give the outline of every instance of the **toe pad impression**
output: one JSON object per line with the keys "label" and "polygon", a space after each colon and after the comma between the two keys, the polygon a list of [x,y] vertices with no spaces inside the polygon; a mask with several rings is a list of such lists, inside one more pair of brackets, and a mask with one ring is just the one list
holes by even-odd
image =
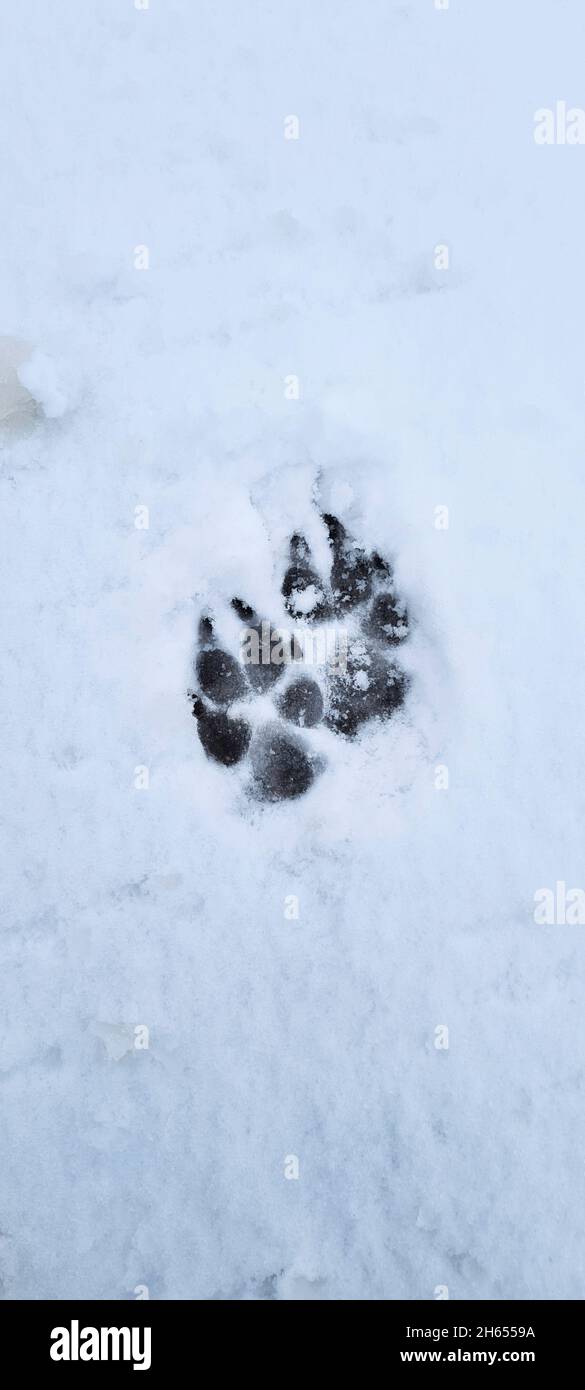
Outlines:
{"label": "toe pad impression", "polygon": [[324,706],[320,688],[316,681],[309,677],[301,676],[290,684],[278,701],[278,708],[283,717],[301,727],[314,727],[322,720]]}
{"label": "toe pad impression", "polygon": [[219,706],[226,706],[236,700],[243,698],[247,692],[247,683],[240,664],[228,653],[216,647],[200,650],[195,665],[196,674],[203,694]]}
{"label": "toe pad impression", "polygon": [[208,756],[227,767],[235,766],[247,753],[251,738],[251,729],[246,720],[239,718],[231,718],[224,710],[208,709],[198,697],[193,697],[193,712],[197,720],[199,737],[203,747]]}
{"label": "toe pad impression", "polygon": [[263,800],[276,801],[295,798],[304,794],[312,784],[320,768],[320,761],[307,752],[298,736],[285,731],[277,724],[268,724],[255,736],[251,748],[251,764],[257,792]]}

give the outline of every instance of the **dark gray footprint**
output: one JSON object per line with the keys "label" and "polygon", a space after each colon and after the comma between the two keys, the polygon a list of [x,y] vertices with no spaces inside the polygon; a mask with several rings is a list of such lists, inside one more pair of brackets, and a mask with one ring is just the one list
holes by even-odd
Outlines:
{"label": "dark gray footprint", "polygon": [[249,693],[249,685],[241,664],[218,644],[211,618],[206,614],[199,622],[199,647],[194,664],[199,690],[189,693],[201,743],[208,756],[228,767],[236,765],[245,755],[249,747],[252,730],[246,719],[230,716],[227,707],[236,701],[241,700]]}
{"label": "dark gray footprint", "polygon": [[[217,641],[212,619],[206,614],[199,623],[199,649],[194,663],[199,689],[189,693],[201,743],[208,757],[226,767],[234,767],[246,757],[252,742],[252,728],[245,716],[230,713],[229,706],[253,695],[267,693],[283,678],[292,661],[303,655],[295,635],[282,633],[266,620],[261,620],[252,608],[239,599],[234,599],[231,604],[244,624],[241,662],[229,654]],[[255,795],[269,801],[291,799],[306,792],[324,765],[305,746],[299,736],[287,731],[285,726],[276,723],[263,726],[254,736],[250,760]],[[322,718],[323,704],[320,689],[315,681],[302,677],[290,686],[279,704],[282,717],[296,724],[315,724]]]}
{"label": "dark gray footprint", "polygon": [[294,680],[280,696],[277,702],[277,708],[282,716],[300,727],[314,727],[322,720],[324,709],[323,697],[318,683],[310,677],[300,676]]}
{"label": "dark gray footprint", "polygon": [[283,595],[286,609],[293,618],[302,618],[311,622],[322,622],[332,615],[331,597],[325,584],[313,566],[309,546],[305,538],[296,532],[290,539],[290,563],[285,573],[281,591]]}
{"label": "dark gray footprint", "polygon": [[248,688],[246,678],[239,662],[217,645],[212,620],[207,616],[203,616],[199,625],[199,649],[195,664],[195,671],[202,693],[216,704],[226,706],[245,696]]}
{"label": "dark gray footprint", "polygon": [[376,595],[372,603],[363,628],[369,635],[388,646],[398,646],[408,634],[408,621],[405,607],[392,591],[384,591]]}
{"label": "dark gray footprint", "polygon": [[[330,576],[324,577],[318,573],[305,538],[296,531],[290,539],[290,561],[282,582],[283,603],[291,619],[314,625],[334,621],[338,630],[347,613],[345,661],[326,668],[324,694],[318,681],[301,664],[303,653],[298,637],[264,618],[237,596],[231,602],[243,625],[239,658],[226,651],[218,641],[210,615],[200,619],[195,667],[197,689],[189,693],[201,743],[208,757],[228,768],[245,761],[251,773],[253,795],[269,803],[297,798],[307,792],[325,766],[324,759],[315,755],[306,740],[289,726],[308,731],[322,723],[332,732],[352,740],[366,722],[389,720],[403,704],[408,690],[408,678],[389,653],[407,639],[409,623],[405,605],[397,594],[390,564],[375,552],[367,553],[333,514],[323,514],[331,552]],[[274,696],[275,719],[254,729],[246,714],[246,703],[265,695]],[[288,671],[292,679],[282,682]]]}
{"label": "dark gray footprint", "polygon": [[251,763],[256,793],[262,800],[277,801],[295,798],[304,794],[310,787],[319,773],[323,770],[324,762],[309,751],[304,743],[297,735],[290,733],[279,723],[265,725],[255,734],[251,748]]}
{"label": "dark gray footprint", "polygon": [[238,598],[234,598],[231,605],[245,626],[242,644],[242,656],[249,682],[258,693],[268,692],[282,678],[291,662],[302,655],[300,647],[295,637],[282,632],[265,619],[261,619],[253,609]]}
{"label": "dark gray footprint", "polygon": [[339,614],[343,614],[369,598],[372,592],[375,566],[374,557],[370,556],[349,537],[341,522],[330,514],[324,514],[323,519],[328,531],[332,554],[331,583],[334,611]]}
{"label": "dark gray footprint", "polygon": [[328,706],[325,722],[327,726],[335,732],[350,738],[355,736],[361,725],[374,719],[388,720],[403,704],[407,688],[407,681],[404,673],[397,664],[388,660],[373,644],[362,639],[354,648],[350,648],[346,671],[337,671],[330,677]]}
{"label": "dark gray footprint", "polygon": [[250,744],[252,731],[250,725],[245,719],[231,716],[224,710],[209,709],[197,695],[192,694],[193,712],[197,720],[199,738],[208,756],[228,767],[236,766],[246,754]]}

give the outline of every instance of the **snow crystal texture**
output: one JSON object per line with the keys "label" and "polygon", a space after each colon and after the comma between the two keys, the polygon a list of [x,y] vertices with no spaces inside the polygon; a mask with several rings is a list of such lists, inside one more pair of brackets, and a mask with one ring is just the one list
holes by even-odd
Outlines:
{"label": "snow crystal texture", "polygon": [[[266,0],[175,0],[58,6],[23,0],[3,13],[4,208],[0,225],[2,582],[2,880],[0,1052],[0,1289],[4,1298],[166,1299],[427,1299],[582,1298],[585,1285],[584,925],[535,923],[533,894],[545,886],[584,887],[582,723],[585,692],[583,611],[584,409],[583,148],[534,142],[534,111],[584,99],[581,0],[502,0],[437,9],[431,0],[298,0],[292,9]],[[228,610],[233,594],[276,619],[290,534],[303,533],[321,570],[327,559],[315,492],[365,546],[389,557],[412,624],[403,660],[411,687],[400,716],[334,742],[326,773],[299,801],[251,803],[241,776],[205,757],[187,701],[199,613]]]}

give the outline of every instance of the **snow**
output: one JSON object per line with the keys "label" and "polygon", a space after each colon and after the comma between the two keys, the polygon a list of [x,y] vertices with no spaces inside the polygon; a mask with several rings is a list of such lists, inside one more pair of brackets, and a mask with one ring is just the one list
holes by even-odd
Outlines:
{"label": "snow", "polygon": [[290,600],[295,613],[299,615],[309,615],[313,612],[319,596],[318,591],[315,585],[308,585],[304,590],[294,589],[291,591]]}
{"label": "snow", "polygon": [[10,336],[0,337],[0,423],[4,429],[18,434],[26,430],[33,422],[36,411],[36,403],[23,381],[20,374],[30,356],[29,345]]}
{"label": "snow", "polygon": [[55,364],[50,358],[39,352],[33,352],[30,358],[18,368],[18,378],[30,393],[32,397],[42,408],[47,419],[57,419],[64,415],[71,406],[69,395],[63,378]]}
{"label": "snow", "polygon": [[[583,615],[583,149],[534,143],[534,111],[583,96],[579,0],[434,8],[431,0],[298,1],[292,14],[268,0],[61,7],[23,0],[3,16],[6,216],[1,224],[2,336],[29,345],[30,361],[10,359],[8,391],[31,403],[2,435],[3,739],[0,1284],[4,1298],[131,1298],[141,1284],[157,1299],[429,1299],[445,1284],[451,1298],[581,1298],[584,1278],[583,928],[535,925],[534,892],[583,885],[581,725],[585,682]],[[329,767],[304,800],[252,808],[243,771],[221,770],[202,754],[187,701],[197,617],[205,605],[218,612],[226,641],[239,641],[233,594],[284,624],[280,587],[291,531],[303,531],[322,570],[328,546],[313,499],[317,494],[363,544],[389,556],[414,626],[402,658],[413,683],[402,715],[348,743],[321,728],[306,733]],[[449,270],[435,269],[435,246],[449,246]],[[295,114],[300,138],[285,139],[285,119]]]}

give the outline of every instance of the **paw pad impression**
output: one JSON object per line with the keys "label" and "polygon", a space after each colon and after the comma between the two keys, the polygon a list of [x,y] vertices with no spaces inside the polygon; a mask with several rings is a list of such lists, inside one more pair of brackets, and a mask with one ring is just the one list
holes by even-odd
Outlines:
{"label": "paw pad impression", "polygon": [[[408,636],[407,609],[395,592],[390,564],[375,552],[369,554],[350,537],[341,522],[331,514],[323,514],[331,553],[330,575],[326,580],[315,568],[308,543],[299,532],[290,538],[290,557],[281,588],[285,610],[296,626],[291,632],[261,616],[239,597],[232,598],[232,608],[243,624],[240,656],[231,655],[218,641],[212,616],[205,614],[200,619],[194,668],[198,689],[189,692],[200,740],[207,756],[228,768],[246,760],[251,776],[251,791],[261,801],[272,802],[294,799],[304,794],[324,768],[326,760],[312,750],[303,733],[320,725],[338,735],[354,739],[362,725],[374,719],[386,721],[403,705],[408,687],[407,676],[390,655]],[[328,644],[326,656],[309,673],[308,662],[314,655],[314,643],[303,642],[300,624],[337,639],[334,660]],[[255,699],[267,696],[273,699],[273,717],[258,724],[253,716]]]}

